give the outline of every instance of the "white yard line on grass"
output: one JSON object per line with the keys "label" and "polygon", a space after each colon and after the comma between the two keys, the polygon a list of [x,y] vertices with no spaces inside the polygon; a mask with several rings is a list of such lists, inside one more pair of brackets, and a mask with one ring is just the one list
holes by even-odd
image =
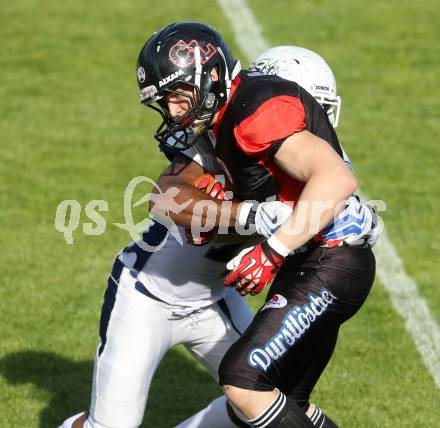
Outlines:
{"label": "white yard line on grass", "polygon": [[[429,308],[424,298],[420,296],[415,281],[407,275],[395,248],[384,231],[375,249],[375,253],[377,261],[377,275],[387,291],[394,309],[403,319],[407,330],[412,337],[426,367],[431,374],[438,388],[440,388],[440,329],[430,313]],[[245,0],[217,0],[233,28],[235,39],[242,52],[251,60],[270,46],[262,35],[262,30]]]}
{"label": "white yard line on grass", "polygon": [[440,333],[439,326],[431,315],[426,301],[419,293],[416,282],[406,274],[401,260],[394,246],[388,237],[386,231],[383,231],[374,252],[377,260],[377,275],[387,291],[395,311],[401,316],[405,323],[405,327],[412,337],[426,367],[431,374],[438,388],[440,389]]}
{"label": "white yard line on grass", "polygon": [[248,6],[246,1],[242,0],[217,0],[224,13],[232,26],[234,33],[235,39],[242,53],[251,61],[259,54],[270,47],[268,43],[262,35],[262,30],[252,12]]}

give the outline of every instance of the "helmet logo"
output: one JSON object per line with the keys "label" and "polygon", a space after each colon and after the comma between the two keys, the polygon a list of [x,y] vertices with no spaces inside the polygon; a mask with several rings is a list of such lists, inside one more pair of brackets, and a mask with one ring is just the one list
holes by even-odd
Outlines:
{"label": "helmet logo", "polygon": [[269,75],[277,75],[279,72],[280,65],[277,61],[269,59],[262,59],[261,61],[255,62],[249,66],[249,71],[258,71],[264,74]]}
{"label": "helmet logo", "polygon": [[215,55],[216,51],[215,47],[210,43],[207,44],[205,49],[201,46],[197,40],[193,40],[189,42],[186,42],[180,39],[176,44],[171,47],[169,51],[169,58],[173,64],[179,67],[185,68],[189,67],[193,64],[195,60],[195,56],[194,49],[198,46],[200,50],[201,58],[201,65],[205,64],[211,57]]}
{"label": "helmet logo", "polygon": [[141,66],[139,66],[137,70],[137,77],[139,82],[142,83],[145,81],[146,76],[144,68]]}

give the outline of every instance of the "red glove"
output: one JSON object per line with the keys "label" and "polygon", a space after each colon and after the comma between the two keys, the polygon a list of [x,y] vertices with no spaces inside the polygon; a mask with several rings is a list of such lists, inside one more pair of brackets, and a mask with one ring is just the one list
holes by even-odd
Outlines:
{"label": "red glove", "polygon": [[221,183],[217,182],[213,176],[209,174],[204,174],[194,180],[192,184],[195,187],[214,198],[222,200],[226,199],[225,198],[225,191],[222,186]]}
{"label": "red glove", "polygon": [[[212,175],[208,174],[204,174],[197,178],[192,182],[193,186],[204,192],[210,196],[221,200],[225,200],[225,191],[220,183],[216,181]],[[206,245],[211,241],[215,234],[215,229],[207,232],[201,232],[196,235],[198,236],[193,235],[190,228],[185,228],[185,235],[188,243],[198,246]]]}
{"label": "red glove", "polygon": [[243,250],[233,259],[227,264],[226,269],[233,270],[224,280],[225,286],[234,286],[243,296],[249,293],[255,295],[261,292],[266,285],[271,284],[276,274],[280,268],[285,258],[286,257],[276,252],[266,240],[263,244],[258,244],[253,247]]}

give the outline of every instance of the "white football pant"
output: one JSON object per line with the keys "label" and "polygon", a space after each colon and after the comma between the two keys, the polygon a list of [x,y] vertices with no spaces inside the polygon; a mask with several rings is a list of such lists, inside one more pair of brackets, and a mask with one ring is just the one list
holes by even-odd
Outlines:
{"label": "white football pant", "polygon": [[205,366],[213,378],[217,380],[217,370],[224,354],[251,322],[253,315],[245,300],[232,288],[221,301],[196,310],[168,304],[143,294],[135,289],[136,279],[131,276],[128,269],[124,267],[117,287],[116,296],[107,327],[105,344],[99,356],[100,345],[95,358],[91,408],[86,427],[113,428],[135,428],[141,424],[146,406],[151,380],[160,362],[168,350],[175,345],[182,344]]}

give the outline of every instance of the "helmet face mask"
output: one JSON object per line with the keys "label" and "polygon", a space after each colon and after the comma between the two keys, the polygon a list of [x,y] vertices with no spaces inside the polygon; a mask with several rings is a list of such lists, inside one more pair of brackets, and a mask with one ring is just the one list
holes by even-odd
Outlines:
{"label": "helmet face mask", "polygon": [[315,99],[318,101],[327,113],[330,122],[335,129],[338,126],[341,108],[341,97],[339,96],[334,97],[330,98],[324,95],[314,94]]}
{"label": "helmet face mask", "polygon": [[[185,88],[177,81],[175,87],[168,88],[162,92],[165,94],[152,103],[144,102],[145,105],[159,112],[163,120],[155,134],[155,136],[159,141],[166,140],[180,131],[191,127],[193,120],[196,115],[195,111],[197,107],[196,99],[198,98],[198,88],[192,87],[189,88],[190,90],[185,91],[187,84]],[[170,99],[185,105],[185,112],[179,116],[172,116],[169,110],[169,103],[173,103]]]}
{"label": "helmet face mask", "polygon": [[[167,144],[168,139],[189,129],[196,134],[202,134],[209,128],[216,112],[227,100],[232,81],[240,70],[240,64],[234,57],[218,32],[213,28],[205,24],[190,22],[183,22],[170,25],[156,33],[149,39],[140,52],[137,65],[137,78],[140,89],[140,100],[143,104],[152,108],[161,114],[163,121],[155,135],[156,139],[162,144]],[[168,103],[168,98],[174,96],[189,96],[183,92],[188,88],[193,91],[193,96],[189,98],[190,104],[183,115],[177,118],[170,117]]]}
{"label": "helmet face mask", "polygon": [[[200,98],[200,92],[198,87],[177,81],[175,86],[165,89],[163,96],[150,102],[143,102],[143,104],[158,112],[161,116],[163,120],[155,134],[155,138],[162,144],[166,144],[171,137],[173,149],[184,150],[195,143],[195,139],[188,140],[188,135],[187,130],[190,129],[195,135],[201,135],[210,125],[216,111],[217,103],[212,93],[208,93],[205,97],[204,102],[197,102]],[[183,115],[175,117],[171,116],[169,109],[169,97],[178,97],[179,101],[188,105]],[[191,89],[192,95],[187,92],[183,92],[186,88]]]}
{"label": "helmet face mask", "polygon": [[277,75],[288,80],[294,81],[311,94],[321,105],[326,111],[330,121],[334,128],[338,126],[341,104],[341,99],[337,94],[336,81],[332,71],[324,59],[319,55],[312,51],[301,47],[291,46],[279,46],[274,48],[269,49],[258,56],[249,67],[249,70],[255,70],[263,72],[265,74]]}

